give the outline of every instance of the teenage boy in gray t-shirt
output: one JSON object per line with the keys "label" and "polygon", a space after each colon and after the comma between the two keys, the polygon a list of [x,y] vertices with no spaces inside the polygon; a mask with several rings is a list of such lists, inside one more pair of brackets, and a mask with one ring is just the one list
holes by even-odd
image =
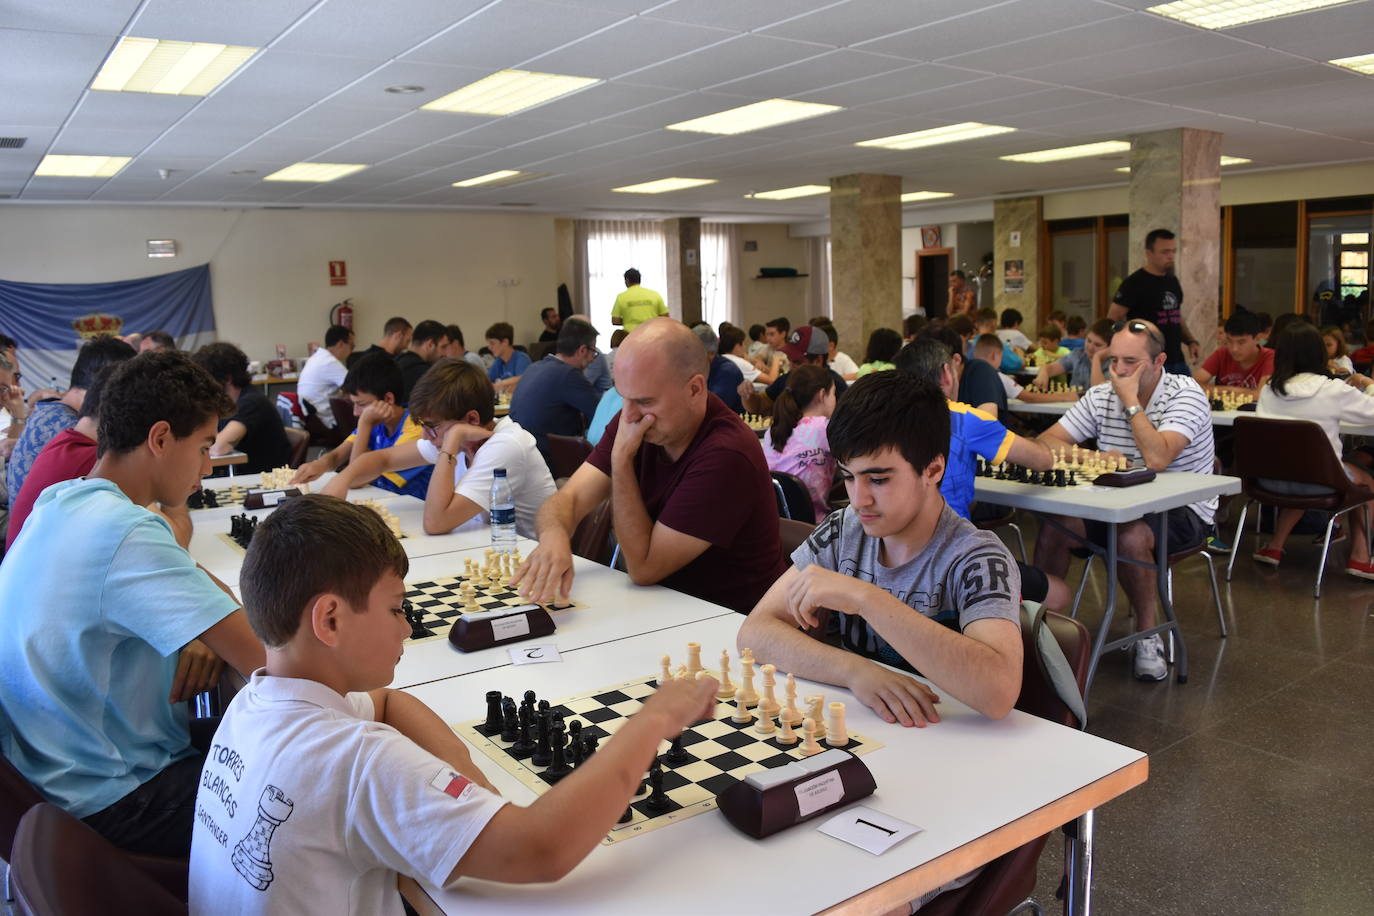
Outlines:
{"label": "teenage boy in gray t-shirt", "polygon": [[[1019,695],[1023,652],[1019,624],[1020,579],[1017,566],[998,538],[952,513],[939,493],[948,447],[950,423],[945,397],[932,383],[900,372],[873,373],[852,385],[830,419],[827,435],[852,503],[827,517],[792,555],[794,565],[764,595],[741,628],[737,643],[798,676],[846,687],[885,720],[909,726],[938,721],[937,695],[920,681],[876,662],[919,673],[935,685],[991,719],[1009,713]],[[820,626],[827,610],[837,614],[841,648],[810,638],[801,628]]]}

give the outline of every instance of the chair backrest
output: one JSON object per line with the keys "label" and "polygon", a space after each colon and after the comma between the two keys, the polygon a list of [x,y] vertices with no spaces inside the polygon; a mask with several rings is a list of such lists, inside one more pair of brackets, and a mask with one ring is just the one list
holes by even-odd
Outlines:
{"label": "chair backrest", "polygon": [[579,436],[571,436],[549,433],[546,437],[550,470],[553,478],[570,477],[592,452],[593,446],[586,438]]}
{"label": "chair backrest", "polygon": [[0,859],[12,862],[12,848],[19,823],[27,811],[44,800],[38,791],[7,759],[0,755]]}
{"label": "chair backrest", "polygon": [[579,524],[573,534],[571,541],[572,554],[605,566],[611,565],[612,546],[610,537],[613,521],[611,502],[609,496],[586,515]]}
{"label": "chair backrest", "polygon": [[1313,421],[1244,416],[1235,418],[1233,471],[1249,488],[1260,478],[1309,483],[1329,487],[1342,493],[1346,492],[1352,485],[1321,426]]}
{"label": "chair backrest", "polygon": [[310,444],[310,435],[306,431],[292,427],[286,427],[285,431],[291,446],[287,465],[292,468],[298,468],[304,460]]}
{"label": "chair backrest", "polygon": [[814,524],[797,520],[779,517],[779,533],[785,565],[791,565],[791,555],[802,544],[815,528]]}
{"label": "chair backrest", "polygon": [[330,397],[329,402],[331,412],[335,419],[337,427],[346,435],[356,428],[353,403],[346,397]]}
{"label": "chair backrest", "polygon": [[814,524],[816,522],[814,506],[809,491],[801,480],[796,476],[778,471],[771,471],[770,475],[775,483],[775,488],[785,503],[786,512],[782,513],[785,517]]}
{"label": "chair backrest", "polygon": [[11,887],[19,912],[36,916],[89,916],[119,912],[135,912],[152,916],[168,916],[187,913],[187,903],[177,898],[161,883],[141,870],[135,861],[76,818],[52,804],[40,803],[27,812],[19,825],[10,872]]}
{"label": "chair backrest", "polygon": [[[1059,696],[1037,643],[1038,633],[1031,627],[1023,626],[1023,665],[1021,690],[1015,707],[1021,711],[1071,727],[1084,727],[1074,712]],[[1091,658],[1091,638],[1085,626],[1076,619],[1046,611],[1041,619],[1041,626],[1053,636],[1063,654],[1081,695],[1085,686]]]}

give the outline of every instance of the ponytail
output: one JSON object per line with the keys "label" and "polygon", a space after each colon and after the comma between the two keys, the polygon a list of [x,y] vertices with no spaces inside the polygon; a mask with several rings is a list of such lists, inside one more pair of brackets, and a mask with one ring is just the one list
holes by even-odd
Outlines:
{"label": "ponytail", "polygon": [[788,374],[786,387],[773,406],[773,418],[769,433],[771,443],[775,451],[783,451],[790,436],[802,418],[803,411],[820,395],[834,387],[834,379],[826,366],[804,365],[794,369]]}
{"label": "ponytail", "polygon": [[790,388],[783,391],[773,406],[773,418],[769,433],[774,450],[782,452],[792,432],[801,419],[802,409],[798,405]]}

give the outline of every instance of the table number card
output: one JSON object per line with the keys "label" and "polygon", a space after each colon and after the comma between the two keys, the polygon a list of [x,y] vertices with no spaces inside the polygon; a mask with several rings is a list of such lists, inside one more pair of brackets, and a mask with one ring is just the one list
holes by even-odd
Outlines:
{"label": "table number card", "polygon": [[897,819],[865,806],[857,806],[848,809],[823,822],[817,829],[821,832],[863,849],[875,855],[880,855],[911,836],[923,832],[923,828]]}

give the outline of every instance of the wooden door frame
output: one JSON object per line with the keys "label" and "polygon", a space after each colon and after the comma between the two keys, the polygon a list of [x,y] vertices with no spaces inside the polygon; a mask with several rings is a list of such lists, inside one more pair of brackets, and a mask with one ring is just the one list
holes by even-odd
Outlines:
{"label": "wooden door frame", "polygon": [[[915,305],[925,311],[925,305],[921,300],[922,279],[921,266],[921,257],[937,257],[943,255],[948,259],[949,270],[954,270],[954,249],[946,247],[940,248],[923,248],[915,250],[914,281],[914,297]],[[948,302],[947,304],[947,317],[948,315]]]}

